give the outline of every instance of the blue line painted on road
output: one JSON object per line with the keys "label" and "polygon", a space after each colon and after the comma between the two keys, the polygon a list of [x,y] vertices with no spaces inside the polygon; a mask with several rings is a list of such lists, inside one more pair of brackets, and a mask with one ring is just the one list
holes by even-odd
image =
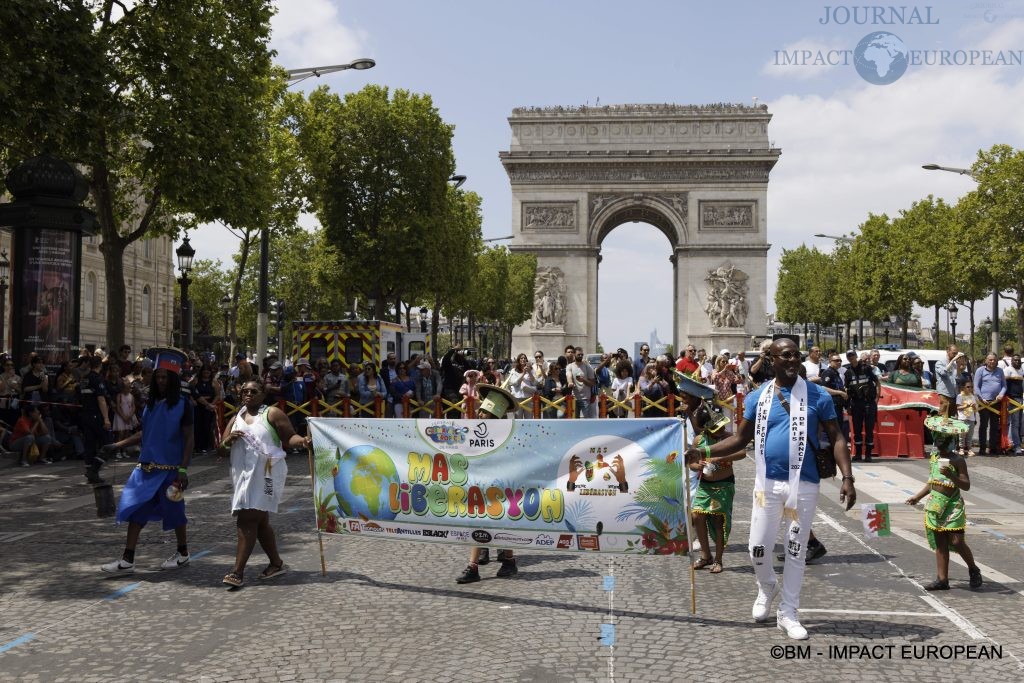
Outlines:
{"label": "blue line painted on road", "polygon": [[903,492],[909,495],[914,495],[917,493],[914,491],[906,489],[902,489],[902,493]]}
{"label": "blue line painted on road", "polygon": [[210,550],[204,550],[191,554],[191,560],[197,560],[208,555],[213,551]]}
{"label": "blue line painted on road", "polygon": [[104,597],[103,600],[108,601],[112,601],[134,590],[140,586],[142,582],[137,582],[123,587]]}
{"label": "blue line painted on road", "polygon": [[17,646],[31,641],[35,639],[35,633],[27,633],[19,637],[0,646],[0,653],[5,652]]}
{"label": "blue line painted on road", "polygon": [[285,511],[286,514],[295,512],[301,510],[304,506],[299,505],[301,506],[294,506],[290,508]]}
{"label": "blue line painted on road", "polygon": [[883,480],[883,483],[890,486],[895,487],[896,487],[896,484],[892,482],[887,480]]}
{"label": "blue line painted on road", "polygon": [[601,636],[600,641],[603,646],[610,646],[614,645],[615,639],[615,625],[602,623],[600,627]]}
{"label": "blue line painted on road", "polygon": [[615,578],[612,576],[603,576],[603,591],[610,591],[614,590],[615,584]]}

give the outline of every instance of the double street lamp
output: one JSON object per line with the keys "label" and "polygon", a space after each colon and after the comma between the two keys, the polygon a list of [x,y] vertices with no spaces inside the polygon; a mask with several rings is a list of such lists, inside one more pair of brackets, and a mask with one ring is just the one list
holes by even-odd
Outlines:
{"label": "double street lamp", "polygon": [[[998,289],[994,289],[992,293],[992,324],[990,337],[991,353],[998,353],[999,345],[999,308]],[[926,170],[937,170],[955,173],[962,176],[966,175],[977,182],[970,169],[955,167],[947,167],[932,163],[921,166]]]}
{"label": "double street lamp", "polygon": [[188,276],[192,268],[193,260],[196,252],[190,244],[186,234],[181,244],[175,251],[181,276],[178,280],[181,288],[181,343],[186,350],[191,348],[193,343],[192,320],[192,312],[191,303],[188,296],[188,288],[191,281]]}

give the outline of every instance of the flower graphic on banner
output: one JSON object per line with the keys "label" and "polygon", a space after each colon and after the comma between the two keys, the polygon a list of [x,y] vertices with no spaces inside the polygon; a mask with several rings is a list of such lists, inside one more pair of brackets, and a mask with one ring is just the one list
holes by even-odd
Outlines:
{"label": "flower graphic on banner", "polygon": [[677,462],[679,454],[672,452],[664,460],[649,458],[645,459],[644,481],[634,494],[634,503],[619,513],[618,520],[636,519],[645,521],[635,527],[641,535],[640,543],[627,542],[627,551],[642,554],[682,555],[688,552],[688,541],[686,533],[685,495],[681,465]]}

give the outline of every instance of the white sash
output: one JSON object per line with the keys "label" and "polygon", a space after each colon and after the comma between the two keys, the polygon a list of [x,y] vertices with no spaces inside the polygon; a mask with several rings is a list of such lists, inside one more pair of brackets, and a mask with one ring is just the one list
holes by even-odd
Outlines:
{"label": "white sash", "polygon": [[[789,491],[785,505],[784,518],[797,520],[797,499],[802,465],[806,451],[807,437],[807,389],[805,380],[798,377],[791,391],[790,404],[788,409],[790,425],[789,454]],[[770,409],[775,396],[776,383],[774,379],[766,384],[757,404],[755,422],[755,445],[754,456],[756,468],[754,495],[755,504],[764,507],[765,503],[766,466],[765,453]]]}

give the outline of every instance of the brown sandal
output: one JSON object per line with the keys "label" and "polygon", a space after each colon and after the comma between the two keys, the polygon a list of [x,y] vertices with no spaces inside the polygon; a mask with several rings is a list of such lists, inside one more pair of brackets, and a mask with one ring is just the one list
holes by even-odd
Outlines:
{"label": "brown sandal", "polygon": [[283,562],[279,565],[269,564],[257,578],[260,580],[275,578],[288,571],[288,567]]}
{"label": "brown sandal", "polygon": [[709,573],[713,574],[722,573],[723,569],[722,563],[718,562],[711,563]]}
{"label": "brown sandal", "polygon": [[237,573],[231,572],[223,577],[222,583],[233,588],[238,588],[244,585],[243,577]]}
{"label": "brown sandal", "polygon": [[709,558],[700,558],[694,563],[693,568],[696,570],[704,569],[706,567],[712,564],[712,560]]}

